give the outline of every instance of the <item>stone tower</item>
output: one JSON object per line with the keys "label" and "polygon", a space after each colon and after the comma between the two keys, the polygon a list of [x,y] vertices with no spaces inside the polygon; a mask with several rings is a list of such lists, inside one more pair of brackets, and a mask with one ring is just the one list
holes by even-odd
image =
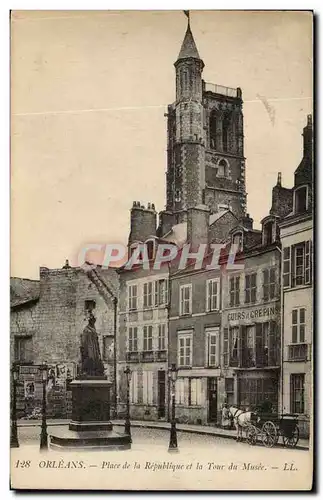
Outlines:
{"label": "stone tower", "polygon": [[203,125],[202,80],[202,73],[204,64],[199,55],[188,23],[187,29],[178,58],[175,63],[176,75],[176,102],[168,107],[168,155],[167,178],[167,195],[166,210],[179,213],[179,220],[185,217],[184,212],[189,208],[202,203],[204,198],[205,178],[205,135]]}
{"label": "stone tower", "polygon": [[212,213],[228,208],[241,220],[245,215],[246,209],[244,141],[243,128],[242,93],[240,88],[233,88],[207,83],[201,78],[204,64],[200,57],[188,22],[186,33],[175,65],[176,75],[176,101],[168,106],[167,121],[167,172],[166,176],[167,192],[166,211],[161,213],[160,234],[164,234],[163,225],[168,230],[171,225],[187,220],[187,209],[202,204],[207,205]]}

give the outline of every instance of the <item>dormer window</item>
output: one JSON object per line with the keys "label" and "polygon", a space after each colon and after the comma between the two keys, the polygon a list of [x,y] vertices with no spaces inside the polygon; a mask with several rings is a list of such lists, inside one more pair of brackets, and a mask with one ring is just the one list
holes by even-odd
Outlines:
{"label": "dormer window", "polygon": [[240,252],[243,250],[243,234],[240,230],[240,232],[236,232],[232,237],[232,244],[236,246],[237,247],[237,251]]}
{"label": "dormer window", "polygon": [[296,214],[300,214],[306,212],[308,208],[308,195],[307,190],[308,190],[307,186],[303,186],[298,188],[294,191],[294,213]]}
{"label": "dormer window", "polygon": [[265,245],[269,245],[273,243],[273,236],[274,222],[272,221],[270,221],[263,225],[263,244]]}
{"label": "dormer window", "polygon": [[154,258],[155,254],[155,240],[147,240],[146,243],[146,248],[149,261],[150,260],[152,260]]}

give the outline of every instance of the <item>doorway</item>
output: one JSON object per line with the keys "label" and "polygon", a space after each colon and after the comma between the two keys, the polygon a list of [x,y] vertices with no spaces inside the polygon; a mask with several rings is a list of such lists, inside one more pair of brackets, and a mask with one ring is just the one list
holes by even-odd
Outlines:
{"label": "doorway", "polygon": [[211,422],[217,422],[217,378],[208,378],[208,407],[209,405],[208,412],[208,421]]}
{"label": "doorway", "polygon": [[159,370],[158,373],[158,418],[161,419],[165,418],[165,405],[166,385],[166,372],[162,370]]}

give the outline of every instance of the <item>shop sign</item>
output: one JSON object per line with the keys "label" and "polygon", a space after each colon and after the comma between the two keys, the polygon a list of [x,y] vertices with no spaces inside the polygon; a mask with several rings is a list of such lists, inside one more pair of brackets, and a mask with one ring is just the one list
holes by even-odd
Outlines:
{"label": "shop sign", "polygon": [[270,319],[278,315],[280,311],[279,306],[274,305],[272,306],[266,306],[245,310],[236,311],[228,313],[227,319],[229,322],[233,321],[256,320],[262,318],[266,319]]}

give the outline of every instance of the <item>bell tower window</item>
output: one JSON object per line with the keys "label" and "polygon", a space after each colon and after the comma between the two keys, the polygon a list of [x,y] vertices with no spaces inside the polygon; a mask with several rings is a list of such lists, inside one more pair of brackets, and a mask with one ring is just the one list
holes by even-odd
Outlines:
{"label": "bell tower window", "polygon": [[217,149],[218,144],[217,143],[217,117],[215,112],[212,112],[210,118],[209,128],[210,134],[210,145],[211,149]]}
{"label": "bell tower window", "polygon": [[222,132],[223,142],[223,151],[228,151],[229,147],[228,140],[229,142],[229,128],[230,124],[229,119],[227,116],[223,121],[223,128]]}

